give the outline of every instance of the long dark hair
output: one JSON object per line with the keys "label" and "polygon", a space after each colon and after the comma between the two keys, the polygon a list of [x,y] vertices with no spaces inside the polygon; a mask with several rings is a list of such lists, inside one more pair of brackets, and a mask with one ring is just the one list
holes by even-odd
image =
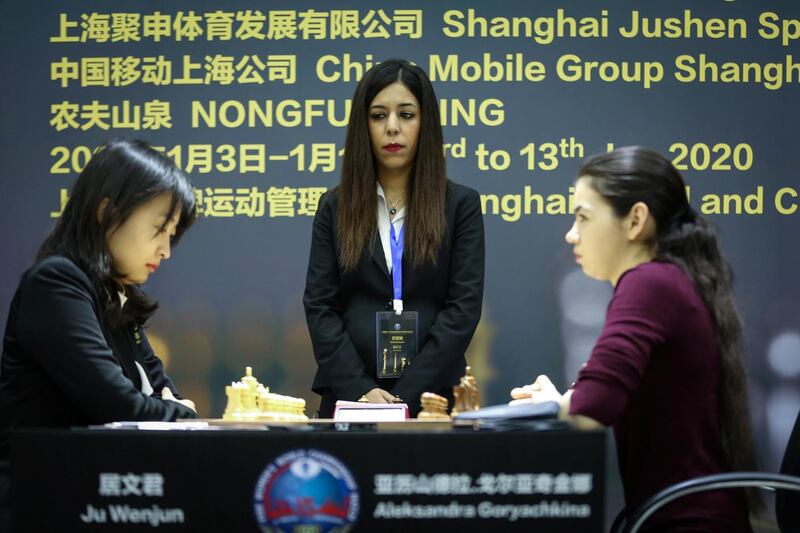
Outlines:
{"label": "long dark hair", "polygon": [[[746,374],[742,360],[742,323],[732,295],[733,274],[729,265],[721,254],[714,229],[689,205],[684,181],[677,169],[666,159],[656,152],[642,147],[623,147],[591,158],[581,167],[579,176],[588,180],[588,184],[609,202],[616,215],[621,218],[627,216],[635,203],[640,202],[646,204],[655,221],[655,259],[676,264],[684,270],[692,281],[709,311],[714,324],[715,338],[721,360],[719,393],[718,397],[722,446],[727,468],[734,471],[755,470],[756,461],[752,435]],[[760,500],[754,491],[750,496],[751,511],[760,508]]]}
{"label": "long dark hair", "polygon": [[[113,140],[101,146],[78,177],[64,211],[38,252],[37,262],[57,254],[70,259],[88,275],[98,295],[106,323],[113,327],[128,323],[143,324],[158,307],[137,285],[126,286],[127,301],[123,313],[116,294],[120,287],[116,280],[124,275],[116,269],[108,248],[107,237],[110,230],[125,222],[135,209],[152,199],[166,193],[171,195],[170,209],[162,230],[176,213],[180,212],[180,219],[172,242],[176,243],[195,218],[196,207],[193,189],[186,175],[168,158],[141,141]],[[105,208],[99,213],[105,199]]]}
{"label": "long dark hair", "polygon": [[366,245],[374,243],[376,232],[377,206],[377,180],[376,163],[371,145],[368,124],[368,108],[377,94],[392,83],[400,82],[414,95],[420,105],[421,123],[416,155],[408,186],[405,240],[406,252],[410,254],[415,267],[428,263],[435,264],[437,250],[445,233],[446,221],[444,212],[447,182],[443,146],[443,137],[437,100],[429,78],[422,69],[405,60],[391,59],[373,66],[360,81],[354,94],[346,137],[340,186],[338,186],[337,233],[340,245],[340,265],[344,272],[354,270]]}

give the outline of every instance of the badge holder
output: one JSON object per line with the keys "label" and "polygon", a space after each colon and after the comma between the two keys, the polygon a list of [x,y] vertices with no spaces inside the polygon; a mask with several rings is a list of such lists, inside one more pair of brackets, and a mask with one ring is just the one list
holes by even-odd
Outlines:
{"label": "badge holder", "polygon": [[377,359],[376,363],[377,375],[378,379],[393,378],[399,378],[407,368],[411,365],[418,348],[418,311],[404,311],[399,314],[394,311],[376,313],[376,333]]}

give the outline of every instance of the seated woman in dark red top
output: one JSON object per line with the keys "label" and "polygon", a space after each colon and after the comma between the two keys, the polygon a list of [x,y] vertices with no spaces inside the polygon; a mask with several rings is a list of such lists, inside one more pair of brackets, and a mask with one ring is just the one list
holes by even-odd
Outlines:
{"label": "seated woman in dark red top", "polygon": [[[669,485],[699,476],[735,470],[753,470],[755,461],[750,424],[746,378],[741,359],[741,322],[732,298],[730,269],[720,253],[715,236],[709,225],[689,206],[682,177],[670,162],[651,150],[629,146],[592,158],[582,167],[575,191],[575,221],[566,238],[584,272],[592,278],[611,281],[614,289],[603,330],[572,390],[561,396],[546,376],[539,376],[534,383],[511,391],[516,402],[557,400],[561,406],[560,416],[581,429],[613,427],[616,439],[627,510],[634,511],[643,501]],[[759,502],[743,493],[728,491],[699,494],[680,499],[663,508],[647,522],[647,531],[751,531],[747,510]]]}

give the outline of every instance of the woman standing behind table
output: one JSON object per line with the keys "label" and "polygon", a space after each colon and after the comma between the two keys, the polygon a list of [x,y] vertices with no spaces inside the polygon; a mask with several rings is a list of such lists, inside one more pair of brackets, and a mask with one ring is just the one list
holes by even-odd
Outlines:
{"label": "woman standing behind table", "polygon": [[[413,416],[420,410],[419,395],[427,390],[452,398],[452,387],[464,372],[466,363],[464,355],[481,315],[484,267],[484,235],[480,200],[477,192],[446,179],[438,101],[426,73],[405,60],[389,60],[372,67],[360,81],[352,101],[340,185],[322,198],[314,223],[304,302],[304,306],[318,368],[311,388],[321,396],[320,417],[332,417],[336,400],[356,400],[364,396],[372,403],[407,402]],[[393,329],[401,333],[396,340],[382,332]]]}
{"label": "woman standing behind table", "polygon": [[[694,477],[731,471],[754,470],[755,460],[750,423],[746,377],[741,358],[741,322],[733,300],[731,270],[720,253],[714,231],[688,204],[684,181],[672,164],[655,152],[639,147],[626,147],[589,159],[581,169],[575,192],[575,221],[566,238],[584,272],[592,278],[610,281],[614,288],[604,328],[572,389],[561,396],[546,376],[540,376],[534,383],[511,391],[516,401],[558,401],[561,416],[580,429],[614,427],[627,511],[632,512],[649,497],[670,485]],[[719,491],[692,495],[665,506],[646,523],[646,531],[750,531],[745,493]],[[749,503],[750,510],[759,506],[754,494]]]}

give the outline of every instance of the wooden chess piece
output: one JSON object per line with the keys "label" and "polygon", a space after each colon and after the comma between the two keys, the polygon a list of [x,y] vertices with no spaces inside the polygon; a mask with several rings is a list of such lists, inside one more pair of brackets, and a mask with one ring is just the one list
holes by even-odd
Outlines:
{"label": "wooden chess piece", "polygon": [[433,393],[425,392],[420,397],[420,401],[422,409],[417,418],[424,420],[450,420],[447,410],[448,403],[446,398]]}
{"label": "wooden chess piece", "polygon": [[453,387],[454,399],[454,406],[451,413],[454,416],[462,412],[476,410],[480,408],[480,394],[477,388],[477,384],[475,378],[471,373],[471,367],[467,365],[465,375],[460,379],[459,384]]}
{"label": "wooden chess piece", "polygon": [[466,406],[468,410],[475,410],[480,409],[481,403],[480,392],[479,392],[475,378],[471,372],[471,367],[467,365],[465,375],[462,379],[466,389],[467,397],[465,400]]}

